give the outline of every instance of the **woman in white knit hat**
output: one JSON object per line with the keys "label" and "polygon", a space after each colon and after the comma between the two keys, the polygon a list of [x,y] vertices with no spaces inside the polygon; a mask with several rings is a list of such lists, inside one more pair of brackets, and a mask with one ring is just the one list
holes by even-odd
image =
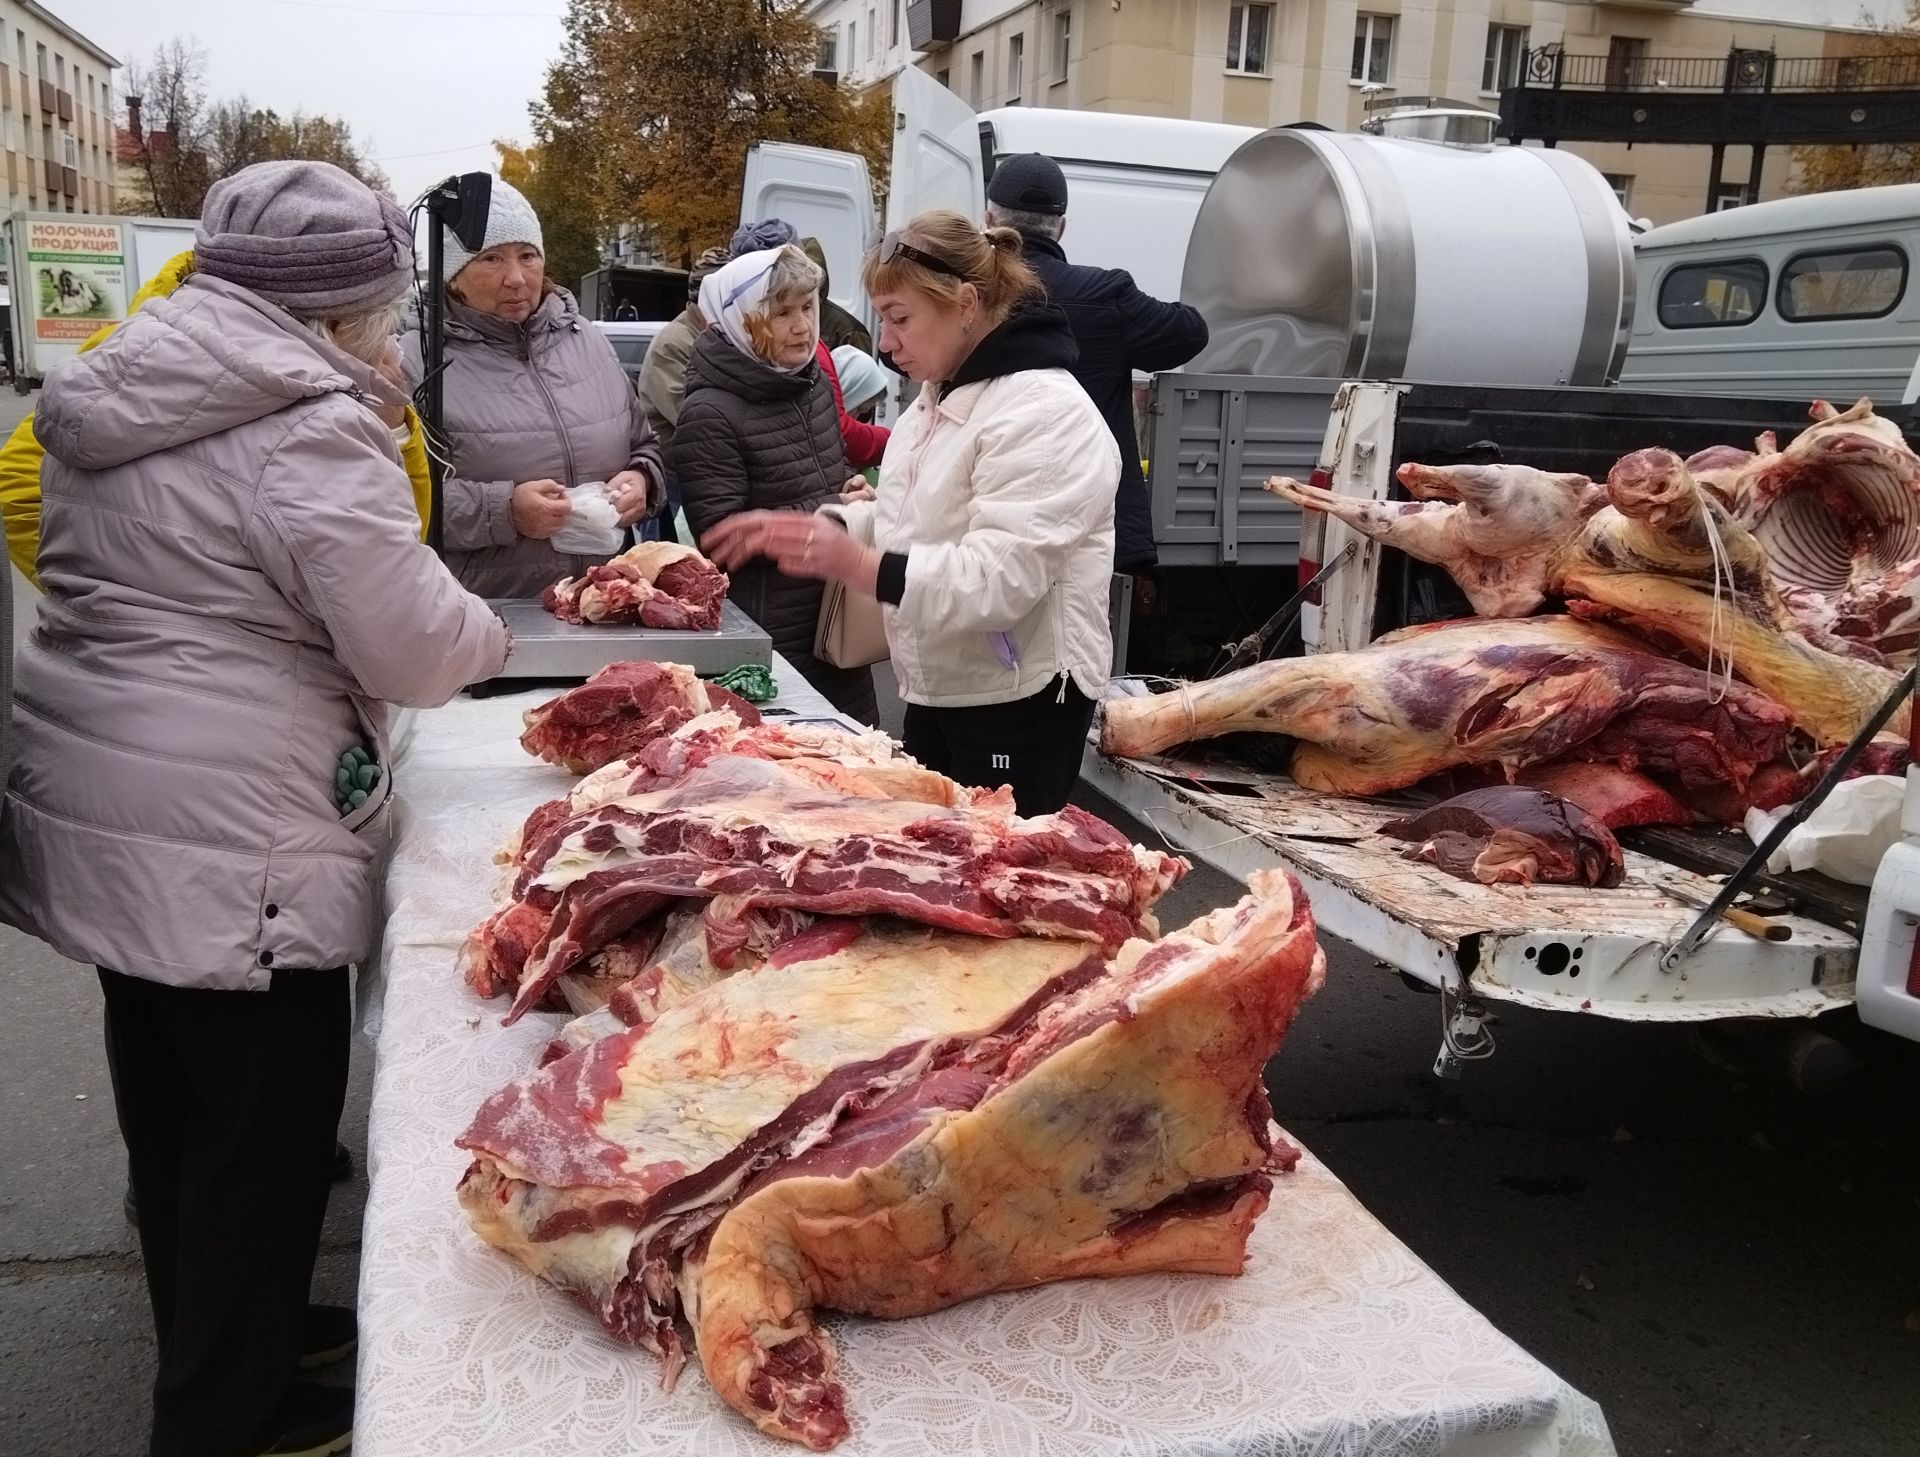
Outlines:
{"label": "woman in white knit hat", "polygon": [[[576,575],[603,558],[556,551],[551,540],[571,516],[568,489],[603,482],[624,526],[651,517],[665,504],[664,471],[645,410],[607,339],[583,317],[573,296],[546,277],[540,222],[523,194],[495,178],[483,248],[470,254],[451,235],[446,239],[442,281],[447,293],[443,429],[451,453],[443,520],[445,558],[464,586],[485,597],[532,597],[563,576]],[[423,341],[416,331],[402,352],[413,385],[423,374]]]}

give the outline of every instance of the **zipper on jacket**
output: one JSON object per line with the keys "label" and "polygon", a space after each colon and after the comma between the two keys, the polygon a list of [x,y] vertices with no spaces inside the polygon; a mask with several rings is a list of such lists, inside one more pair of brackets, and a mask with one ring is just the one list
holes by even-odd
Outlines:
{"label": "zipper on jacket", "polygon": [[554,396],[532,361],[532,334],[523,328],[521,358],[538,387],[554,425],[561,447],[566,479],[562,484],[570,488],[580,484],[572,447]]}
{"label": "zipper on jacket", "polygon": [[[837,499],[844,482],[836,483],[832,482],[819,448],[817,439],[809,421],[802,401],[804,396],[792,401],[801,429],[803,438],[807,440],[816,469],[828,486],[827,500]],[[839,427],[836,419],[835,425],[836,433]]]}

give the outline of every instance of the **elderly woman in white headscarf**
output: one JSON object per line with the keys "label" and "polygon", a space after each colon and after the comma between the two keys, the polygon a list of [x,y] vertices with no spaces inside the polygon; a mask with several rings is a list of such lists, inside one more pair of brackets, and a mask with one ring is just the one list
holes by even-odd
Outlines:
{"label": "elderly woman in white headscarf", "polygon": [[[819,271],[800,249],[788,246],[745,254],[707,276],[698,305],[709,327],[696,346],[675,439],[675,459],[689,524],[698,538],[738,512],[760,509],[806,513],[840,497],[850,481],[832,389],[817,363]],[[820,581],[787,576],[766,560],[755,560],[735,571],[729,597],[769,632],[776,649],[844,713],[869,723],[877,716],[870,670],[842,670],[814,658],[812,650],[823,589]]]}

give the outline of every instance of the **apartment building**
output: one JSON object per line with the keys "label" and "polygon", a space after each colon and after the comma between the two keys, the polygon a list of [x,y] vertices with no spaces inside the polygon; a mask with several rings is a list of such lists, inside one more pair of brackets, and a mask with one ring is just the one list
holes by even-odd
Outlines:
{"label": "apartment building", "polygon": [[[1374,94],[1440,95],[1497,109],[1500,89],[1517,83],[1527,54],[1556,46],[1637,84],[1657,84],[1662,63],[1723,60],[1735,49],[1770,51],[1783,59],[1857,54],[1873,25],[1900,23],[1906,0],[1270,0],[816,0],[809,10],[822,35],[818,67],[857,87],[881,84],[908,63],[929,72],[978,110],[1017,104],[1131,112],[1260,126],[1310,121],[1342,129],[1356,128]],[[1630,212],[1659,224],[1703,211],[1711,163],[1705,147],[1566,143],[1607,175]],[[1728,151],[1717,207],[1779,196],[1789,183],[1793,163],[1787,148],[1767,152],[1757,196],[1748,188],[1749,156],[1738,146]]]}
{"label": "apartment building", "polygon": [[35,0],[0,0],[0,150],[4,150],[8,210],[106,214],[114,212],[116,164],[113,88],[114,57]]}

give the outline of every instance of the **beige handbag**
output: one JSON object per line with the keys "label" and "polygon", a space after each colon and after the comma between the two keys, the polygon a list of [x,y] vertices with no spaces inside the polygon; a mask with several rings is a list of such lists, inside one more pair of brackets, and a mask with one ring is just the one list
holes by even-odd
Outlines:
{"label": "beige handbag", "polygon": [[818,618],[813,650],[815,657],[828,664],[843,669],[865,668],[890,657],[881,604],[870,595],[850,591],[842,582],[828,582],[826,586]]}

